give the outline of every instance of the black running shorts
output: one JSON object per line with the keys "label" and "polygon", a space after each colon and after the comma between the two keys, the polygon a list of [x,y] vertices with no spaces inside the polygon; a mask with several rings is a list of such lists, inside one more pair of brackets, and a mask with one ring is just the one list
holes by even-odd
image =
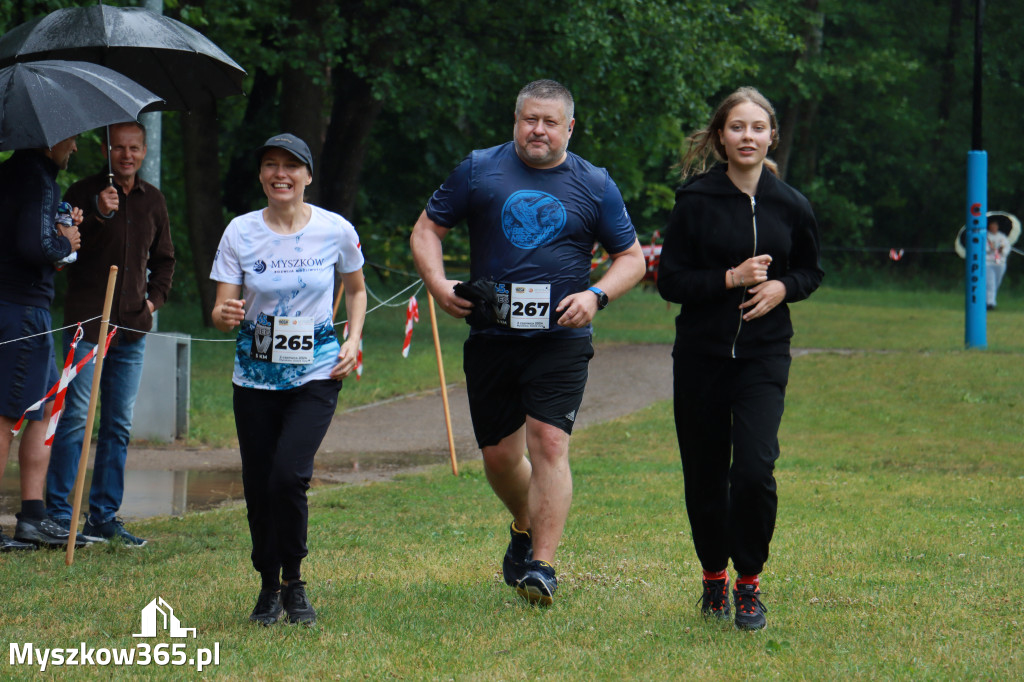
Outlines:
{"label": "black running shorts", "polygon": [[464,344],[464,370],[467,380],[467,390],[474,431],[479,447],[495,445],[522,426],[527,415],[571,434],[576,415],[581,403],[588,376],[588,364],[593,355],[592,338],[524,338],[479,334],[472,334]]}

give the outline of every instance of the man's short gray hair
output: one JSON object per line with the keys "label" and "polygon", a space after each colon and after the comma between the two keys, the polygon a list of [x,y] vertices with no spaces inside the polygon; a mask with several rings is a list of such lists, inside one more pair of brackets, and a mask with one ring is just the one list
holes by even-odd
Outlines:
{"label": "man's short gray hair", "polygon": [[520,91],[517,98],[515,112],[517,116],[521,111],[523,103],[526,99],[553,100],[558,100],[563,103],[567,120],[572,120],[574,116],[574,102],[571,92],[563,85],[553,80],[541,79],[532,82],[523,87]]}

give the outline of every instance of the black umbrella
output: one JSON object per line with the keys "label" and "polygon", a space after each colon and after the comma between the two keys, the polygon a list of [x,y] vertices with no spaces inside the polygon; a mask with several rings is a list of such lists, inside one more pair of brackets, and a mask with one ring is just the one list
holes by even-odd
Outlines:
{"label": "black umbrella", "polygon": [[186,110],[208,100],[242,93],[241,83],[246,72],[209,39],[183,23],[139,7],[114,7],[97,4],[56,10],[41,18],[19,25],[0,37],[0,66],[43,59],[68,59],[102,64],[127,76],[160,96],[166,103],[160,108]]}
{"label": "black umbrella", "polygon": [[0,150],[52,147],[56,143],[87,130],[115,123],[134,120],[146,106],[160,102],[160,98],[118,72],[93,63],[60,61],[40,61],[27,64],[18,64],[0,69]]}

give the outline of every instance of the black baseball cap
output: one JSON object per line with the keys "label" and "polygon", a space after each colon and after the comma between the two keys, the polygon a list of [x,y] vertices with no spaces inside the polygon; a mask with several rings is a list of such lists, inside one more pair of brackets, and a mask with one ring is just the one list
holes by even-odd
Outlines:
{"label": "black baseball cap", "polygon": [[308,145],[302,140],[293,134],[287,133],[283,133],[271,137],[256,152],[258,160],[261,160],[265,151],[271,148],[276,148],[284,150],[292,154],[306,165],[313,174],[313,163],[311,154]]}

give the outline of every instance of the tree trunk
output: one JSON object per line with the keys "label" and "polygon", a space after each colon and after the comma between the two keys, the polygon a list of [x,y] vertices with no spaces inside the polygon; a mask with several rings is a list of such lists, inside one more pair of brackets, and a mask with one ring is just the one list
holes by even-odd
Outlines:
{"label": "tree trunk", "polygon": [[212,100],[181,116],[184,158],[184,168],[190,169],[184,175],[186,194],[186,212],[192,255],[193,272],[199,293],[199,302],[205,326],[212,326],[210,317],[216,294],[216,284],[209,277],[213,261],[224,227],[221,210],[221,189],[218,138],[217,104]]}
{"label": "tree trunk", "polygon": [[383,102],[373,97],[370,84],[350,72],[335,73],[333,108],[322,155],[321,188],[321,199],[325,208],[339,213],[354,222],[355,206],[359,183],[372,129],[382,109]]}
{"label": "tree trunk", "polygon": [[[297,66],[286,66],[282,69],[281,86],[281,129],[296,135],[308,144],[313,158],[314,179],[320,171],[321,150],[323,146],[327,124],[324,108],[328,77],[321,62],[317,61],[293,62]],[[291,4],[291,23],[289,32],[296,42],[302,37],[320,36],[323,22],[319,14],[323,5],[319,0],[293,0]],[[305,191],[305,201],[320,205],[321,183],[314,181]]]}
{"label": "tree trunk", "polygon": [[[775,159],[778,164],[780,177],[784,179],[788,177],[792,156],[799,138],[807,137],[803,132],[812,129],[817,112],[817,103],[805,100],[795,91],[785,112],[785,118],[780,122],[779,143],[775,153]],[[797,64],[817,61],[820,57],[822,47],[824,15],[818,11],[819,0],[804,0],[804,8],[810,14],[803,33],[804,50],[796,60]],[[805,157],[811,152],[805,147],[796,155]]]}
{"label": "tree trunk", "polygon": [[789,162],[793,147],[793,141],[798,128],[801,114],[802,102],[798,100],[790,101],[788,108],[782,113],[782,117],[779,123],[779,141],[773,156],[778,165],[779,177],[785,180],[789,169]]}
{"label": "tree trunk", "polygon": [[253,210],[265,199],[258,182],[258,161],[254,156],[254,151],[270,136],[282,132],[277,121],[277,107],[276,103],[279,78],[258,67],[254,75],[253,86],[246,100],[245,114],[239,127],[231,132],[236,143],[225,181],[223,202],[228,211],[237,215]]}
{"label": "tree trunk", "polygon": [[[320,158],[325,135],[326,123],[323,113],[324,101],[323,86],[316,83],[305,67],[292,68],[288,67],[283,70],[281,96],[281,130],[296,135],[308,144],[313,158],[314,180],[321,171]],[[305,189],[304,197],[306,202],[320,205],[320,183],[315,181]]]}

